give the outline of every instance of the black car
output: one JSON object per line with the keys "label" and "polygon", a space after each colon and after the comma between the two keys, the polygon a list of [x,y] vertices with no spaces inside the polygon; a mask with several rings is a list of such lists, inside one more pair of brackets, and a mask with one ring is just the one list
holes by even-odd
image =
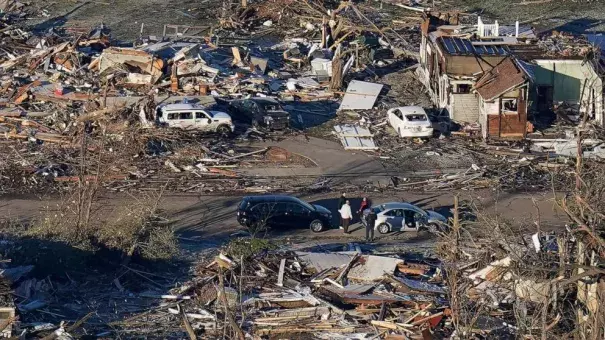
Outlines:
{"label": "black car", "polygon": [[249,228],[262,228],[266,227],[281,228],[308,227],[314,232],[321,232],[331,226],[332,214],[329,210],[322,206],[308,203],[295,197],[282,195],[268,195],[266,196],[252,196],[244,197],[238,208],[237,217],[238,222],[243,226]]}
{"label": "black car", "polygon": [[290,124],[290,116],[288,112],[284,111],[280,104],[276,100],[269,98],[249,98],[251,99],[236,100],[229,102],[229,113],[236,119],[240,119],[249,123],[254,127],[266,128],[270,130],[279,130],[288,128]]}

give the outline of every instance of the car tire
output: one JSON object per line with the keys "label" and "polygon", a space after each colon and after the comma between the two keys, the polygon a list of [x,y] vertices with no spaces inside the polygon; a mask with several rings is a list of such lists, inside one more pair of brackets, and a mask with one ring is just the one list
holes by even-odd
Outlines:
{"label": "car tire", "polygon": [[378,232],[381,234],[387,234],[390,230],[389,224],[383,223],[377,226],[377,228]]}
{"label": "car tire", "polygon": [[440,231],[440,229],[438,225],[434,223],[430,223],[426,225],[426,229],[430,232],[432,233],[436,233],[436,232]]}
{"label": "car tire", "polygon": [[222,137],[227,137],[231,134],[231,130],[229,126],[225,125],[219,125],[217,128],[216,132]]}
{"label": "car tire", "polygon": [[311,231],[316,232],[320,232],[324,230],[324,225],[322,221],[320,220],[314,220],[310,223],[310,227]]}

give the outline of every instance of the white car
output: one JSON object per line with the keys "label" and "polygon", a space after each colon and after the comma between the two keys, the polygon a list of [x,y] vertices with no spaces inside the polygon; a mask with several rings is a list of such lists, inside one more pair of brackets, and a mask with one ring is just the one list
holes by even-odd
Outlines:
{"label": "white car", "polygon": [[181,104],[168,104],[157,108],[157,121],[162,125],[179,128],[188,129],[194,129],[203,131],[214,132],[225,135],[234,132],[234,125],[232,121],[231,116],[226,113],[218,111],[211,111],[199,105],[187,103]]}
{"label": "white car", "polygon": [[407,106],[405,107],[400,107],[391,109],[387,112],[389,124],[395,129],[400,137],[429,137],[433,136],[433,128],[428,116],[422,107],[414,106]]}
{"label": "white car", "polygon": [[384,234],[393,231],[417,231],[422,228],[426,228],[430,231],[439,231],[445,228],[447,220],[444,216],[434,211],[428,210],[424,210],[416,206],[409,203],[391,202],[373,206],[369,209],[364,210],[363,214],[362,223],[365,227],[367,223],[366,219],[371,209],[375,211],[377,215],[375,224],[375,228],[379,233]]}

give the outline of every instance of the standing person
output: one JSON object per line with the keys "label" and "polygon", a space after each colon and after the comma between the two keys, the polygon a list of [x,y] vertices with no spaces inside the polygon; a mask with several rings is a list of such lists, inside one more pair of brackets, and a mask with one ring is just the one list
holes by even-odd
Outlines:
{"label": "standing person", "polygon": [[362,200],[360,207],[358,211],[358,213],[360,216],[360,218],[363,218],[363,214],[364,210],[369,208],[369,202],[367,198],[368,197],[363,197]]}
{"label": "standing person", "polygon": [[366,242],[373,242],[374,238],[374,233],[375,223],[377,219],[377,215],[374,209],[370,209],[370,211],[366,219]]}
{"label": "standing person", "polygon": [[[346,194],[344,193],[343,192],[339,199],[338,206],[339,213],[342,207],[346,202]],[[343,229],[343,221],[341,217],[339,227],[341,229]]]}
{"label": "standing person", "polygon": [[344,231],[345,234],[349,234],[348,229],[349,224],[352,218],[352,214],[350,204],[351,203],[347,200],[343,206],[341,207],[339,211],[341,216],[342,223]]}

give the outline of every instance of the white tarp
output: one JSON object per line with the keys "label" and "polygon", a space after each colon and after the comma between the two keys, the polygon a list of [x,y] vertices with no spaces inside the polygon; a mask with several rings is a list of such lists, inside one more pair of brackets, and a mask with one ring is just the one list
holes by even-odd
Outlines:
{"label": "white tarp", "polygon": [[339,110],[349,109],[353,110],[358,109],[363,110],[368,109],[372,109],[377,98],[383,88],[383,84],[378,84],[354,80],[349,83],[349,84],[340,106]]}

